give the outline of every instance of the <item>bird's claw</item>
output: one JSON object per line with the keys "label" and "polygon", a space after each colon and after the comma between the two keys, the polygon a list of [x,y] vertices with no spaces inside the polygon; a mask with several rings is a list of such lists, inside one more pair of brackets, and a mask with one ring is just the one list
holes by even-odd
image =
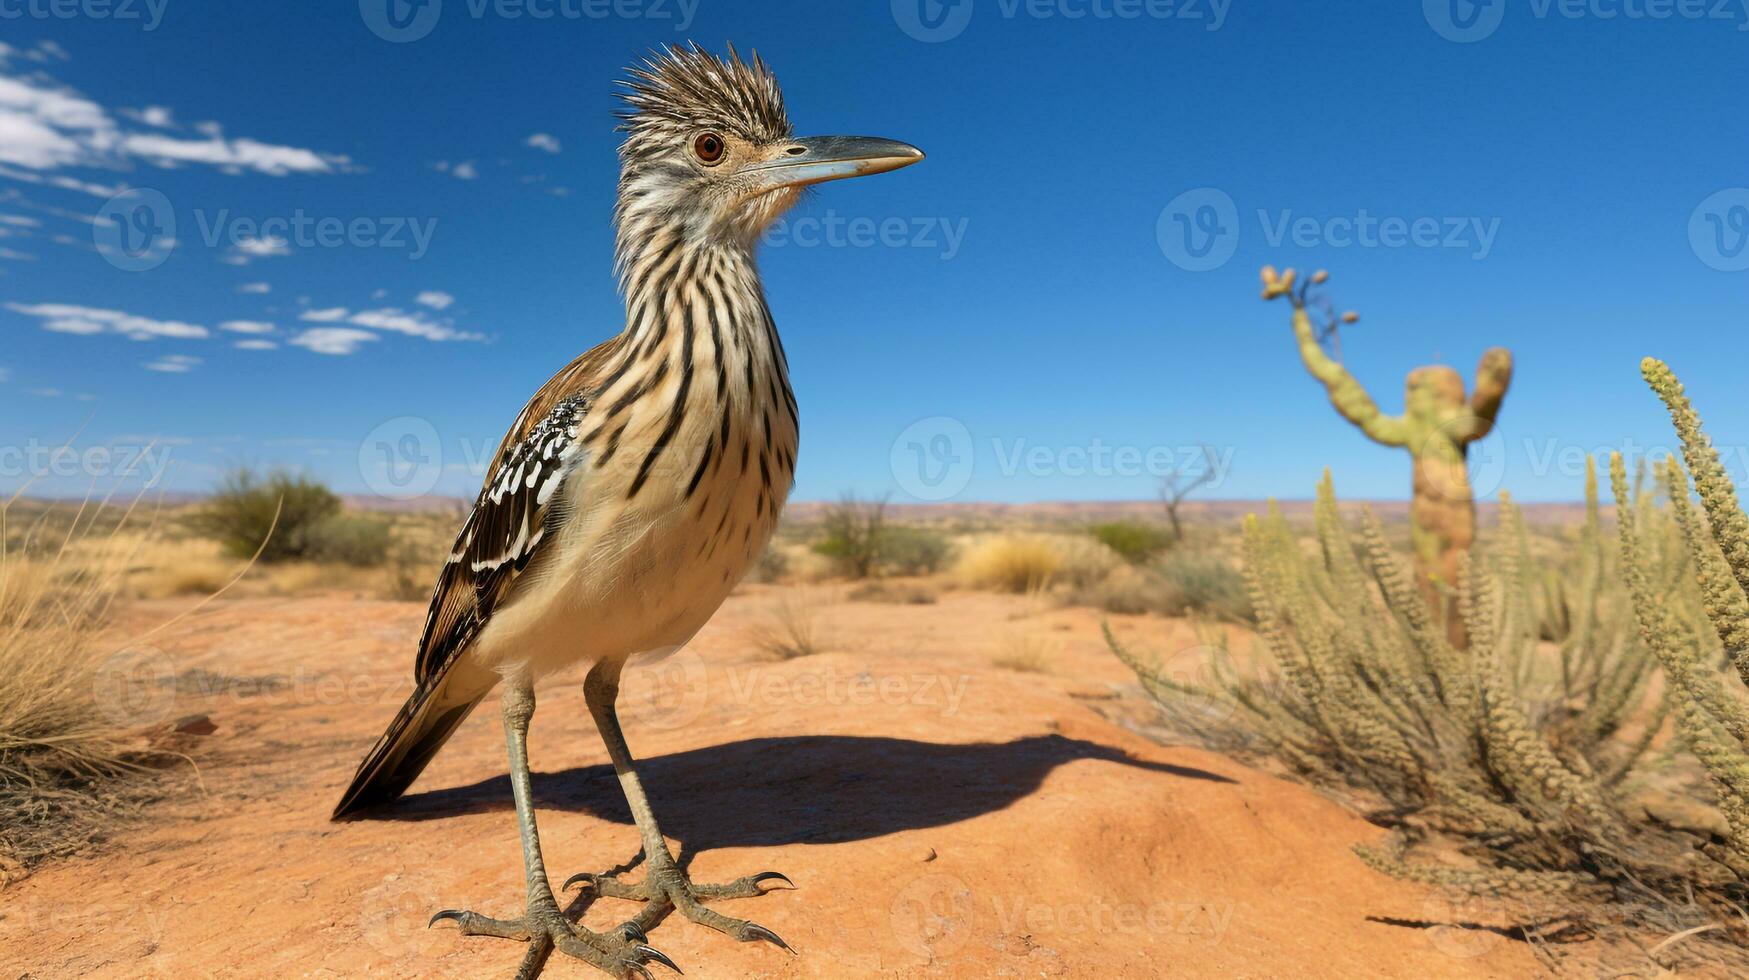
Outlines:
{"label": "bird's claw", "polygon": [[777,934],[768,928],[750,923],[745,927],[741,941],[749,941],[760,940],[772,943],[795,956],[795,950]]}
{"label": "bird's claw", "polygon": [[646,943],[641,943],[635,947],[636,951],[648,959],[657,962],[678,974],[684,973],[668,956]]}
{"label": "bird's claw", "polygon": [[773,871],[767,871],[751,876],[750,883],[756,886],[762,882],[774,880],[781,881],[791,889],[797,889],[795,883],[784,874]]}
{"label": "bird's claw", "polygon": [[442,910],[432,916],[428,922],[427,927],[429,929],[436,925],[440,920],[451,920],[456,922],[459,926],[463,922],[464,918],[467,913],[459,910]]}

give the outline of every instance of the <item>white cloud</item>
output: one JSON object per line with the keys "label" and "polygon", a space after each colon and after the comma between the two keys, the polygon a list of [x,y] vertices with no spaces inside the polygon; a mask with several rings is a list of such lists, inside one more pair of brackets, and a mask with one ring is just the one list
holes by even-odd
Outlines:
{"label": "white cloud", "polygon": [[291,251],[290,245],[285,239],[269,236],[267,237],[242,237],[234,242],[229,253],[219,260],[231,265],[244,266],[256,259],[289,255]]}
{"label": "white cloud", "polygon": [[560,153],[562,148],[559,139],[547,133],[535,133],[528,137],[524,144],[530,147],[542,150],[549,153],[556,154]]}
{"label": "white cloud", "polygon": [[163,106],[150,105],[137,109],[123,109],[119,111],[123,116],[149,126],[160,128],[175,128],[172,110]]}
{"label": "white cloud", "polygon": [[56,174],[43,175],[29,170],[20,170],[10,167],[0,166],[0,177],[28,183],[51,186],[63,189],[77,191],[101,198],[110,198],[121,192],[123,185],[108,186],[79,180],[74,178]]}
{"label": "white cloud", "polygon": [[421,312],[406,312],[393,308],[360,311],[348,317],[347,322],[355,325],[420,337],[435,341],[467,340],[471,341],[484,340],[483,335],[458,331],[447,325],[428,320]]}
{"label": "white cloud", "polygon": [[447,161],[440,161],[432,166],[440,172],[447,173],[458,179],[467,180],[475,179],[478,175],[477,164],[470,160],[451,164]]}
{"label": "white cloud", "polygon": [[73,334],[86,335],[103,333],[106,329],[103,323],[77,317],[63,317],[48,320],[43,323],[43,328],[47,331]]}
{"label": "white cloud", "polygon": [[322,323],[345,323],[355,326],[419,337],[433,341],[482,341],[486,339],[482,334],[457,330],[449,322],[433,320],[423,311],[406,311],[396,308],[351,311],[343,307],[307,310],[299,316],[302,321]]}
{"label": "white cloud", "polygon": [[169,354],[160,357],[143,365],[147,369],[164,373],[186,373],[202,363],[202,358],[193,355]]}
{"label": "white cloud", "polygon": [[111,332],[137,340],[146,340],[158,337],[197,339],[209,336],[209,331],[204,326],[178,321],[160,321],[115,310],[93,308],[70,304],[24,304],[9,302],[4,307],[20,314],[42,318],[44,328],[59,332],[89,334]]}
{"label": "white cloud", "polygon": [[379,340],[379,336],[369,331],[345,327],[319,327],[306,330],[290,339],[289,343],[306,348],[314,352],[331,355],[350,355],[365,343]]}
{"label": "white cloud", "polygon": [[36,256],[31,254],[4,247],[0,247],[0,260],[27,261],[36,261]]}
{"label": "white cloud", "polygon": [[237,286],[236,292],[243,294],[267,294],[271,292],[271,285],[265,282],[254,282],[252,283],[247,283]]}
{"label": "white cloud", "polygon": [[202,359],[193,355],[169,354],[142,365],[148,370],[164,373],[187,373],[202,363]]}
{"label": "white cloud", "polygon": [[10,381],[11,377],[10,369],[5,367],[0,367],[0,383],[4,383]]}
{"label": "white cloud", "polygon": [[61,389],[53,388],[34,388],[32,389],[27,389],[27,394],[38,397],[51,398],[56,398],[62,395]]}
{"label": "white cloud", "polygon": [[440,291],[421,291],[416,298],[416,303],[441,311],[452,305],[455,299],[453,295]]}
{"label": "white cloud", "polygon": [[[243,138],[227,139],[215,123],[196,126],[205,139],[186,139],[160,133],[127,130],[103,105],[37,71],[30,73],[8,72],[3,58],[10,50],[0,54],[0,162],[38,172],[73,166],[117,166],[138,158],[162,166],[203,163],[237,173],[251,171],[278,176],[293,173],[333,173],[349,168],[351,160],[344,156]],[[121,111],[123,117],[159,129],[173,124],[173,113],[165,106],[151,106],[144,109]]]}
{"label": "white cloud", "polygon": [[6,214],[0,214],[0,224],[11,226],[33,228],[40,227],[41,221],[24,215]]}
{"label": "white cloud", "polygon": [[241,320],[232,320],[219,324],[220,329],[232,332],[248,334],[269,334],[275,332],[275,325],[269,322]]}
{"label": "white cloud", "polygon": [[159,166],[173,166],[184,163],[206,164],[238,172],[249,170],[281,177],[291,173],[329,173],[343,169],[351,161],[343,156],[324,154],[306,149],[264,143],[246,138],[228,140],[217,135],[201,140],[190,140],[155,134],[131,133],[124,136],[120,144],[123,152],[141,157]]}
{"label": "white cloud", "polygon": [[250,350],[270,350],[277,349],[279,345],[274,341],[262,339],[246,339],[235,342],[234,346],[239,349]]}

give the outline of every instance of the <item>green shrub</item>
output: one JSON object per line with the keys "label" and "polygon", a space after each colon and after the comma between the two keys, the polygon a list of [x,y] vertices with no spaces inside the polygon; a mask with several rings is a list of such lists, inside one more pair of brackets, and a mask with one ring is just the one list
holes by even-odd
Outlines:
{"label": "green shrub", "polygon": [[823,522],[825,535],[812,546],[815,552],[831,559],[841,574],[858,579],[884,574],[918,575],[937,572],[946,560],[951,546],[944,537],[926,529],[888,524],[884,501],[864,502],[847,496],[843,501],[827,508]]}
{"label": "green shrub", "polygon": [[885,526],[885,502],[863,502],[847,495],[839,504],[827,506],[823,520],[824,537],[813,546],[816,552],[832,560],[842,573],[854,578],[865,578],[874,574],[877,557],[877,543]]}
{"label": "green shrub", "polygon": [[1160,582],[1155,611],[1171,616],[1198,614],[1238,622],[1251,622],[1256,619],[1252,599],[1243,574],[1221,555],[1205,551],[1180,550],[1169,553],[1150,569]]}
{"label": "green shrub", "polygon": [[1095,524],[1089,530],[1092,536],[1132,564],[1144,563],[1167,548],[1173,538],[1166,530],[1149,523],[1130,520],[1122,520]]}
{"label": "green shrub", "polygon": [[276,472],[261,477],[247,469],[239,469],[227,475],[211,499],[190,523],[197,532],[219,541],[231,554],[246,558],[260,550],[260,560],[266,563],[306,557],[310,528],[339,514],[342,502],[328,488],[305,477]]}
{"label": "green shrub", "polygon": [[877,567],[882,571],[903,575],[919,575],[932,574],[941,570],[952,548],[946,538],[930,530],[914,527],[894,525],[883,528],[876,539]]}
{"label": "green shrub", "polygon": [[389,521],[379,517],[353,514],[340,514],[323,519],[302,531],[302,556],[312,561],[331,562],[361,567],[375,567],[385,564],[391,556],[392,538]]}

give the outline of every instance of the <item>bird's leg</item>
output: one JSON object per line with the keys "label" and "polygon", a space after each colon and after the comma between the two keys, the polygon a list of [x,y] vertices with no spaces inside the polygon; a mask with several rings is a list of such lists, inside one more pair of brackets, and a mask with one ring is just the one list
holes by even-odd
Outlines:
{"label": "bird's leg", "polygon": [[588,884],[601,896],[645,901],[645,909],[627,924],[638,932],[652,926],[670,906],[692,921],[720,931],[740,941],[764,940],[789,950],[790,946],[768,928],[718,913],[702,904],[706,900],[757,896],[763,894],[762,882],[779,881],[794,888],[788,877],[772,871],[746,876],[725,884],[695,885],[672,856],[637,774],[617,716],[616,705],[622,661],[604,661],[593,666],[585,681],[586,700],[602,737],[642,839],[647,872],[644,881],[634,884],[620,881],[617,877],[582,873],[567,880],[565,888],[580,882]]}
{"label": "bird's leg", "polygon": [[513,793],[525,863],[526,901],[524,917],[511,920],[494,919],[469,911],[445,910],[434,915],[431,925],[441,920],[455,920],[464,935],[516,939],[528,944],[516,976],[517,980],[535,980],[554,949],[589,963],[622,980],[637,975],[648,980],[652,976],[644,964],[654,961],[675,968],[665,955],[643,943],[644,935],[634,927],[620,935],[601,935],[568,921],[560,912],[546,874],[533,808],[526,736],[535,705],[531,682],[525,678],[507,679],[502,706]]}

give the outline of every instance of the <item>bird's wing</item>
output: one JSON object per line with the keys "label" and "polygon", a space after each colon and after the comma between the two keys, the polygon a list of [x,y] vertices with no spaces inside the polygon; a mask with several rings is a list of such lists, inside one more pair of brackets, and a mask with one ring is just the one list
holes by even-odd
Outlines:
{"label": "bird's wing", "polygon": [[441,571],[428,614],[414,673],[419,683],[441,675],[450,660],[468,645],[565,517],[560,488],[582,459],[580,427],[590,405],[587,393],[578,393],[558,400],[516,438],[506,437],[488,473],[486,482]]}
{"label": "bird's wing", "polygon": [[520,576],[569,516],[561,488],[582,463],[585,452],[582,428],[596,393],[625,371],[629,354],[622,334],[575,359],[540,388],[513,423],[488,470],[482,491],[461,529],[434,590],[415,666],[415,681],[422,687],[441,678],[450,662],[465,649],[509,593]]}

